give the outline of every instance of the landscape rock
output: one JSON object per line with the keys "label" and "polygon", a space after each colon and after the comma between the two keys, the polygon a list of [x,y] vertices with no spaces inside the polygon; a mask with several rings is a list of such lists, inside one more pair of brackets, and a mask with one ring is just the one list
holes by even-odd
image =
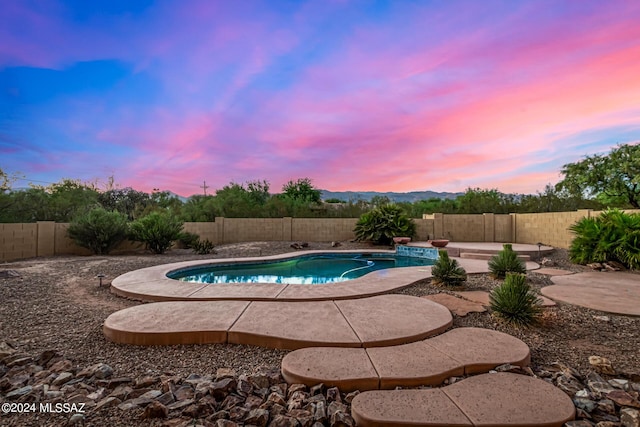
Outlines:
{"label": "landscape rock", "polygon": [[615,403],[621,406],[624,406],[636,408],[640,408],[640,401],[632,396],[628,393],[624,391],[620,390],[615,390],[610,392],[606,395],[608,399],[612,400]]}
{"label": "landscape rock", "polygon": [[610,360],[604,357],[597,356],[588,356],[589,363],[598,373],[611,375],[615,375],[617,373],[614,369]]}
{"label": "landscape rock", "polygon": [[637,409],[627,408],[622,408],[621,412],[620,422],[623,427],[640,427],[640,413]]}
{"label": "landscape rock", "polygon": [[168,418],[169,411],[167,407],[159,402],[155,401],[148,404],[145,408],[142,418],[146,419],[159,418]]}

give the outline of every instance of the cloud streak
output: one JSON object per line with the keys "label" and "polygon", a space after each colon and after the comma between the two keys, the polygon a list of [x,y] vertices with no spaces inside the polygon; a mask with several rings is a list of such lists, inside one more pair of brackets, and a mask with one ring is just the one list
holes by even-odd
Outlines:
{"label": "cloud streak", "polygon": [[[559,179],[559,167],[591,152],[608,151],[615,143],[640,141],[640,26],[640,5],[628,1],[567,3],[494,1],[481,4],[474,2],[419,3],[298,2],[294,3],[189,1],[181,4],[159,1],[137,8],[129,5],[106,13],[75,2],[55,2],[10,6],[0,25],[0,75],[13,77],[0,80],[0,168],[19,171],[36,180],[53,181],[70,176],[90,180],[113,174],[119,183],[147,191],[158,187],[186,195],[197,193],[203,180],[216,189],[232,181],[268,179],[275,190],[291,178],[310,177],[318,187],[334,190],[412,191],[419,190],[460,191],[467,187],[497,188],[507,192],[534,192]],[[55,70],[61,77],[50,88],[46,70]]]}

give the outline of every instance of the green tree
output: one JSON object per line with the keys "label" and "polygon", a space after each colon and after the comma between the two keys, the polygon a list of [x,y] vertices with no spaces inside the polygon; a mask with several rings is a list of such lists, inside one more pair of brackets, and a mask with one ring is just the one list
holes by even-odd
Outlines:
{"label": "green tree", "polygon": [[216,216],[220,216],[219,213],[216,202],[215,197],[210,195],[205,196],[201,195],[194,195],[187,200],[182,206],[181,211],[181,218],[187,222],[214,222]]}
{"label": "green tree", "polygon": [[597,196],[603,194],[610,198],[621,199],[627,204],[635,208],[640,208],[640,144],[624,144],[612,149],[610,153],[605,155],[591,155],[578,162],[565,164],[560,172],[565,176],[563,180],[557,184],[557,188],[566,189],[573,194],[584,194],[592,196]]}
{"label": "green tree", "polygon": [[178,219],[167,212],[160,212],[156,211],[131,223],[130,228],[130,240],[144,243],[147,249],[151,250],[154,254],[161,254],[171,247],[173,241],[178,240],[181,236],[183,226],[183,222]]}
{"label": "green tree", "polygon": [[128,231],[128,226],[127,217],[123,214],[118,212],[105,210],[104,208],[98,207],[85,214],[78,216],[72,221],[67,230],[68,236],[81,246],[90,249],[96,254],[107,254],[120,243],[126,239]]}
{"label": "green tree", "polygon": [[98,195],[98,201],[102,207],[110,211],[116,211],[125,214],[129,220],[134,220],[152,203],[150,195],[146,193],[135,190],[129,186],[125,188],[121,188],[111,189],[103,192]]}
{"label": "green tree", "polygon": [[314,187],[310,178],[301,178],[296,181],[289,180],[283,187],[282,191],[285,196],[298,202],[319,204],[321,200],[321,191]]}

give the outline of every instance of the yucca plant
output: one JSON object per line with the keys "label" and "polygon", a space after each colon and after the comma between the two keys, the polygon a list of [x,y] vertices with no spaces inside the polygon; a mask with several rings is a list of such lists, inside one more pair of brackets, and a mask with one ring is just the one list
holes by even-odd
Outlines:
{"label": "yucca plant", "polygon": [[504,244],[503,249],[490,259],[488,264],[490,273],[494,278],[503,279],[507,273],[519,273],[521,274],[526,273],[526,267],[523,261],[519,259],[517,253],[512,248],[512,244]]}
{"label": "yucca plant", "polygon": [[357,241],[371,241],[375,244],[389,244],[393,241],[393,237],[401,236],[414,237],[416,227],[414,221],[408,217],[402,208],[394,204],[385,204],[374,209],[362,215],[359,219],[354,229]]}
{"label": "yucca plant", "polygon": [[491,311],[509,323],[519,326],[529,326],[537,322],[542,311],[539,298],[531,289],[526,280],[526,276],[522,274],[507,273],[504,283],[493,289],[489,297]]}
{"label": "yucca plant", "polygon": [[457,260],[450,258],[446,250],[439,250],[439,256],[432,268],[432,275],[434,284],[449,286],[459,286],[467,280],[467,272],[458,264]]}

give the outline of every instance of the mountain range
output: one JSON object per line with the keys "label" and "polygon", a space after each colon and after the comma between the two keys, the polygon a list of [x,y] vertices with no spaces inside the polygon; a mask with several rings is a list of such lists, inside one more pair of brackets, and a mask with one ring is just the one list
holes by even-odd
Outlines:
{"label": "mountain range", "polygon": [[385,192],[363,191],[350,191],[336,192],[325,190],[321,190],[321,196],[322,200],[333,199],[337,199],[345,201],[358,201],[356,200],[370,201],[374,196],[386,197],[394,202],[415,202],[419,200],[427,200],[431,198],[448,199],[454,199],[459,196],[465,194],[460,192],[456,193],[446,192],[422,191],[416,191],[403,193],[397,192]]}

